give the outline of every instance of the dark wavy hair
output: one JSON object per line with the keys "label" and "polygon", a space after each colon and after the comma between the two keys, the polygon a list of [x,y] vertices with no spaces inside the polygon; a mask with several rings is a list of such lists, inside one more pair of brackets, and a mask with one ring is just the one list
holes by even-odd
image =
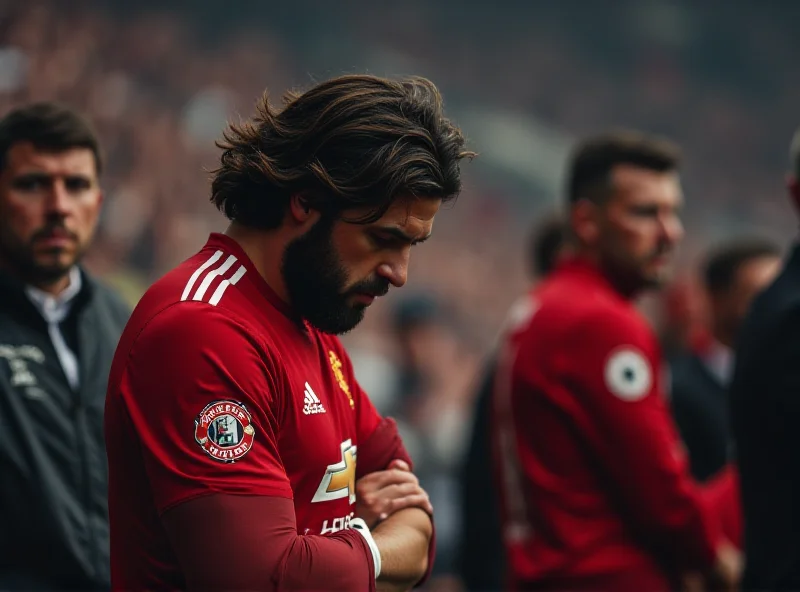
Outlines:
{"label": "dark wavy hair", "polygon": [[380,219],[396,197],[411,196],[437,198],[447,201],[456,197],[461,189],[459,161],[476,155],[465,150],[465,140],[460,130],[444,116],[442,98],[434,83],[421,77],[397,81],[366,75],[346,75],[321,83],[302,93],[288,92],[281,110],[271,106],[266,91],[257,104],[257,113],[251,121],[230,125],[217,145],[222,151],[220,166],[213,173],[211,200],[229,219],[250,227],[272,229],[280,226],[291,195],[301,194],[310,206],[326,215],[340,217],[348,210],[366,207],[367,215],[349,221],[367,223]]}

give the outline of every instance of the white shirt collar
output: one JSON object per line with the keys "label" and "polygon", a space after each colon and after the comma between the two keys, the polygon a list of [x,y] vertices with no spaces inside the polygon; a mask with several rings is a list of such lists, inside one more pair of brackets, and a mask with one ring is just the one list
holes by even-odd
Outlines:
{"label": "white shirt collar", "polygon": [[77,266],[73,266],[69,273],[69,284],[62,292],[55,296],[40,289],[29,285],[25,288],[27,296],[40,312],[45,320],[49,323],[58,323],[62,322],[69,312],[73,301],[80,291],[82,287],[82,279],[80,271]]}

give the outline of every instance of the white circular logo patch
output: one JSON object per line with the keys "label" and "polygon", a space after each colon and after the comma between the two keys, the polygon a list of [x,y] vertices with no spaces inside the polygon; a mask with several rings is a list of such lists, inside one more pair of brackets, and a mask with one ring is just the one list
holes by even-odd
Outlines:
{"label": "white circular logo patch", "polygon": [[628,401],[635,401],[641,399],[650,391],[652,384],[652,372],[648,360],[638,350],[631,348],[621,348],[613,353],[606,363],[604,374],[605,382],[608,390],[621,399]]}

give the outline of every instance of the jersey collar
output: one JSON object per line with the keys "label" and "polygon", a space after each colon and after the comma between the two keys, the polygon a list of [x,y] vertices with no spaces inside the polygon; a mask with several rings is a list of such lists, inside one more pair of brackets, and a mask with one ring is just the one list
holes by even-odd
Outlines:
{"label": "jersey collar", "polygon": [[239,244],[233,238],[221,233],[211,233],[204,249],[216,250],[220,249],[234,255],[250,273],[246,274],[246,278],[253,284],[271,305],[284,315],[294,320],[298,317],[293,311],[290,305],[281,298],[267,283],[257,270],[254,264]]}

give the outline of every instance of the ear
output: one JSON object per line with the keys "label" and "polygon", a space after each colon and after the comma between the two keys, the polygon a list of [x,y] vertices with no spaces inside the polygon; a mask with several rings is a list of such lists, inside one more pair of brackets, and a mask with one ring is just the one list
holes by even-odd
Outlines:
{"label": "ear", "polygon": [[319,212],[311,208],[306,197],[298,193],[290,196],[289,209],[289,218],[297,224],[302,225],[306,224],[310,220],[315,219],[319,216]]}
{"label": "ear", "polygon": [[600,209],[598,205],[591,201],[586,199],[579,199],[572,207],[570,211],[570,223],[575,236],[580,244],[585,245],[592,245],[596,243],[600,233],[599,217]]}

